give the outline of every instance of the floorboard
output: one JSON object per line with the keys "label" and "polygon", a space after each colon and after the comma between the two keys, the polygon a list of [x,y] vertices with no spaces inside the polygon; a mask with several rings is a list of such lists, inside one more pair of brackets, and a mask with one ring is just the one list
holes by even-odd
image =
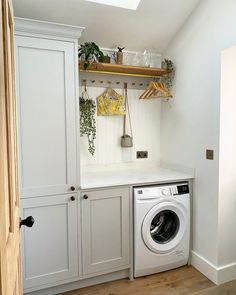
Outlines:
{"label": "floorboard", "polygon": [[154,275],[138,278],[132,281],[126,279],[115,281],[81,289],[76,291],[72,291],[60,295],[236,295],[236,280],[219,286],[215,285],[202,274],[194,268],[190,266],[184,267]]}

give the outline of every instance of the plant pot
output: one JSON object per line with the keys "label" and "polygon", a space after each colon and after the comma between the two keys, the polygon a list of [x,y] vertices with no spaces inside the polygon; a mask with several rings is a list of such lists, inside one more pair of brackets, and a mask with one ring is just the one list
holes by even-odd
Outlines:
{"label": "plant pot", "polygon": [[101,58],[99,58],[99,62],[106,63],[110,63],[111,58],[109,56],[105,56]]}

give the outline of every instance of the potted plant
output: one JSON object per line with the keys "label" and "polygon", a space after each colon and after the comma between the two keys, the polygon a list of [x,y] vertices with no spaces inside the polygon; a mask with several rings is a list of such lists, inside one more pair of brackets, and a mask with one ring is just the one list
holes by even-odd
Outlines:
{"label": "potted plant", "polygon": [[78,53],[79,57],[80,58],[81,58],[84,63],[83,64],[84,70],[87,70],[89,66],[90,63],[94,62],[98,62],[99,60],[104,58],[104,55],[97,44],[93,42],[85,42],[85,43],[80,45]]}
{"label": "potted plant", "polygon": [[167,70],[168,74],[167,75],[162,77],[161,80],[166,86],[169,90],[172,88],[175,75],[175,68],[174,64],[171,60],[165,59],[164,60],[161,64],[162,68]]}
{"label": "potted plant", "polygon": [[95,113],[96,111],[96,105],[95,101],[88,96],[87,92],[84,92],[80,98],[80,133],[81,137],[86,136],[87,136],[88,142],[88,150],[92,156],[95,152],[96,127]]}

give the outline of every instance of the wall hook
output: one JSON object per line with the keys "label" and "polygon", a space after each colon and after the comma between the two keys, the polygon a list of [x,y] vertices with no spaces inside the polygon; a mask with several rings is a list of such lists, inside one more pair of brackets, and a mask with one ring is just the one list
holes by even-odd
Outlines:
{"label": "wall hook", "polygon": [[82,82],[84,86],[84,91],[87,92],[87,87],[86,82],[87,82],[85,78],[83,81],[82,79]]}

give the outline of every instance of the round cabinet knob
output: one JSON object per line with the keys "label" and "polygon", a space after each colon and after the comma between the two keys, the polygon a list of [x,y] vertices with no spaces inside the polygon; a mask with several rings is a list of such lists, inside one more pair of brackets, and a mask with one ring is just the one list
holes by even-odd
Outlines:
{"label": "round cabinet knob", "polygon": [[73,196],[72,195],[70,199],[72,200],[70,201],[75,201],[75,197]]}
{"label": "round cabinet knob", "polygon": [[73,186],[70,187],[71,191],[75,191],[75,187]]}
{"label": "round cabinet knob", "polygon": [[35,221],[33,217],[31,216],[26,217],[28,218],[21,220],[20,218],[20,227],[24,225],[24,226],[28,227],[32,227],[33,226]]}
{"label": "round cabinet knob", "polygon": [[84,195],[83,197],[84,199],[88,199],[88,195]]}

